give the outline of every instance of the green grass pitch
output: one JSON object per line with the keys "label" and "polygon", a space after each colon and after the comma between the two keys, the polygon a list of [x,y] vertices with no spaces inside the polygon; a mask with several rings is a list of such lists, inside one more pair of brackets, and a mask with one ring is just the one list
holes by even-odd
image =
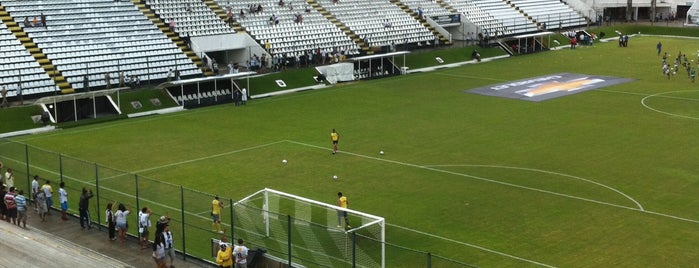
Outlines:
{"label": "green grass pitch", "polygon": [[[682,71],[670,80],[661,75],[661,60],[654,51],[658,40],[673,59],[680,50],[696,63],[699,43],[696,39],[642,36],[631,38],[628,48],[618,48],[615,41],[571,50],[566,49],[405,76],[339,85],[330,88],[249,101],[247,107],[216,106],[157,116],[78,127],[45,134],[18,137],[14,140],[88,161],[94,163],[237,200],[266,187],[334,204],[338,190],[348,195],[352,209],[386,217],[388,242],[482,267],[687,267],[696,265],[699,255],[694,246],[699,239],[699,82],[692,84]],[[631,78],[635,81],[537,103],[464,93],[469,88],[562,72]],[[424,264],[424,256],[390,249],[387,254],[387,267],[416,267]],[[205,216],[209,198],[205,195],[190,204],[193,212]],[[332,155],[329,134],[334,127],[341,135],[338,155]],[[168,199],[168,191],[150,190],[152,198]],[[209,222],[202,219],[201,236],[208,236]]]}

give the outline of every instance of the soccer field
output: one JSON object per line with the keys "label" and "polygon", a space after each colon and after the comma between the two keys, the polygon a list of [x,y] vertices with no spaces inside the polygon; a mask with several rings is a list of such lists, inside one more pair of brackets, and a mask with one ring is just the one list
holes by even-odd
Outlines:
{"label": "soccer field", "polygon": [[[699,83],[691,83],[684,70],[669,79],[661,74],[661,57],[656,55],[655,44],[661,40],[672,61],[681,50],[697,68],[699,39],[641,36],[630,39],[628,48],[618,48],[615,41],[571,50],[567,49],[385,79],[343,84],[324,89],[253,100],[245,107],[215,106],[175,113],[61,130],[45,134],[17,137],[13,140],[76,158],[215,195],[237,200],[267,187],[335,205],[338,190],[349,197],[350,208],[386,218],[387,242],[481,267],[691,267],[699,261],[699,254],[693,247],[699,239],[699,167],[695,158],[699,153]],[[559,73],[581,74],[630,79],[630,82],[598,88],[538,102],[468,93],[469,89]],[[387,267],[423,267],[423,259],[387,253]],[[330,132],[334,128],[340,133],[339,154],[331,154]],[[14,156],[0,150],[0,158],[11,167]],[[205,211],[211,200],[205,199],[199,204],[185,204]],[[41,176],[55,180],[55,174],[47,172]],[[210,229],[204,219],[202,229]]]}

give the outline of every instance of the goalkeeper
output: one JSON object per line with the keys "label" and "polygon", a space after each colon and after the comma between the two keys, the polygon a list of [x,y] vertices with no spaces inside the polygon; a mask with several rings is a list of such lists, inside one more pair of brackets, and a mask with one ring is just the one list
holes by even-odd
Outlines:
{"label": "goalkeeper", "polygon": [[[346,229],[347,228],[351,228],[349,224],[348,218],[346,210],[339,210],[337,211],[338,219],[338,228],[342,228],[342,223],[341,221],[343,217],[344,219]],[[338,206],[347,209],[349,203],[347,197],[342,194],[342,192],[337,192],[338,198]]]}

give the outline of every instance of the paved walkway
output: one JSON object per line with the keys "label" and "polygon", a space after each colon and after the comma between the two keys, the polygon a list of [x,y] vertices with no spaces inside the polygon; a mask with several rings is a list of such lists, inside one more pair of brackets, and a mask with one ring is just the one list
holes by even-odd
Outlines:
{"label": "paved walkway", "polygon": [[[141,250],[137,239],[130,236],[125,244],[117,241],[109,241],[107,231],[104,227],[100,229],[95,226],[91,229],[82,229],[76,217],[70,217],[68,221],[61,221],[59,211],[52,211],[52,215],[48,217],[48,222],[41,222],[30,203],[29,219],[26,229],[0,220],[0,267],[68,267],[72,268],[85,267],[156,267],[151,257],[152,249]],[[210,264],[191,258],[184,259],[179,253],[174,263],[174,267],[216,267]]]}

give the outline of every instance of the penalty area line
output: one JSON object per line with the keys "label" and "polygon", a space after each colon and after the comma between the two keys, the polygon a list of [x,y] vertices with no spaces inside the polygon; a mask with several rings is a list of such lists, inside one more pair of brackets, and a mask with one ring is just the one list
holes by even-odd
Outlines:
{"label": "penalty area line", "polygon": [[257,149],[285,142],[283,139],[282,141],[278,141],[245,148],[240,149],[211,155],[198,158],[195,158],[183,161],[168,164],[149,168],[135,171],[130,172],[136,174],[151,171],[169,167],[200,161],[219,157],[233,154],[246,151],[251,150]]}
{"label": "penalty area line", "polygon": [[545,267],[552,267],[550,268],[556,267],[551,265],[520,257],[505,253],[490,249],[480,246],[471,244],[453,239],[444,237],[429,233],[409,228],[393,224],[386,223],[386,225],[404,230],[413,232],[435,238],[462,245],[478,249],[487,252],[499,255],[518,260]]}

